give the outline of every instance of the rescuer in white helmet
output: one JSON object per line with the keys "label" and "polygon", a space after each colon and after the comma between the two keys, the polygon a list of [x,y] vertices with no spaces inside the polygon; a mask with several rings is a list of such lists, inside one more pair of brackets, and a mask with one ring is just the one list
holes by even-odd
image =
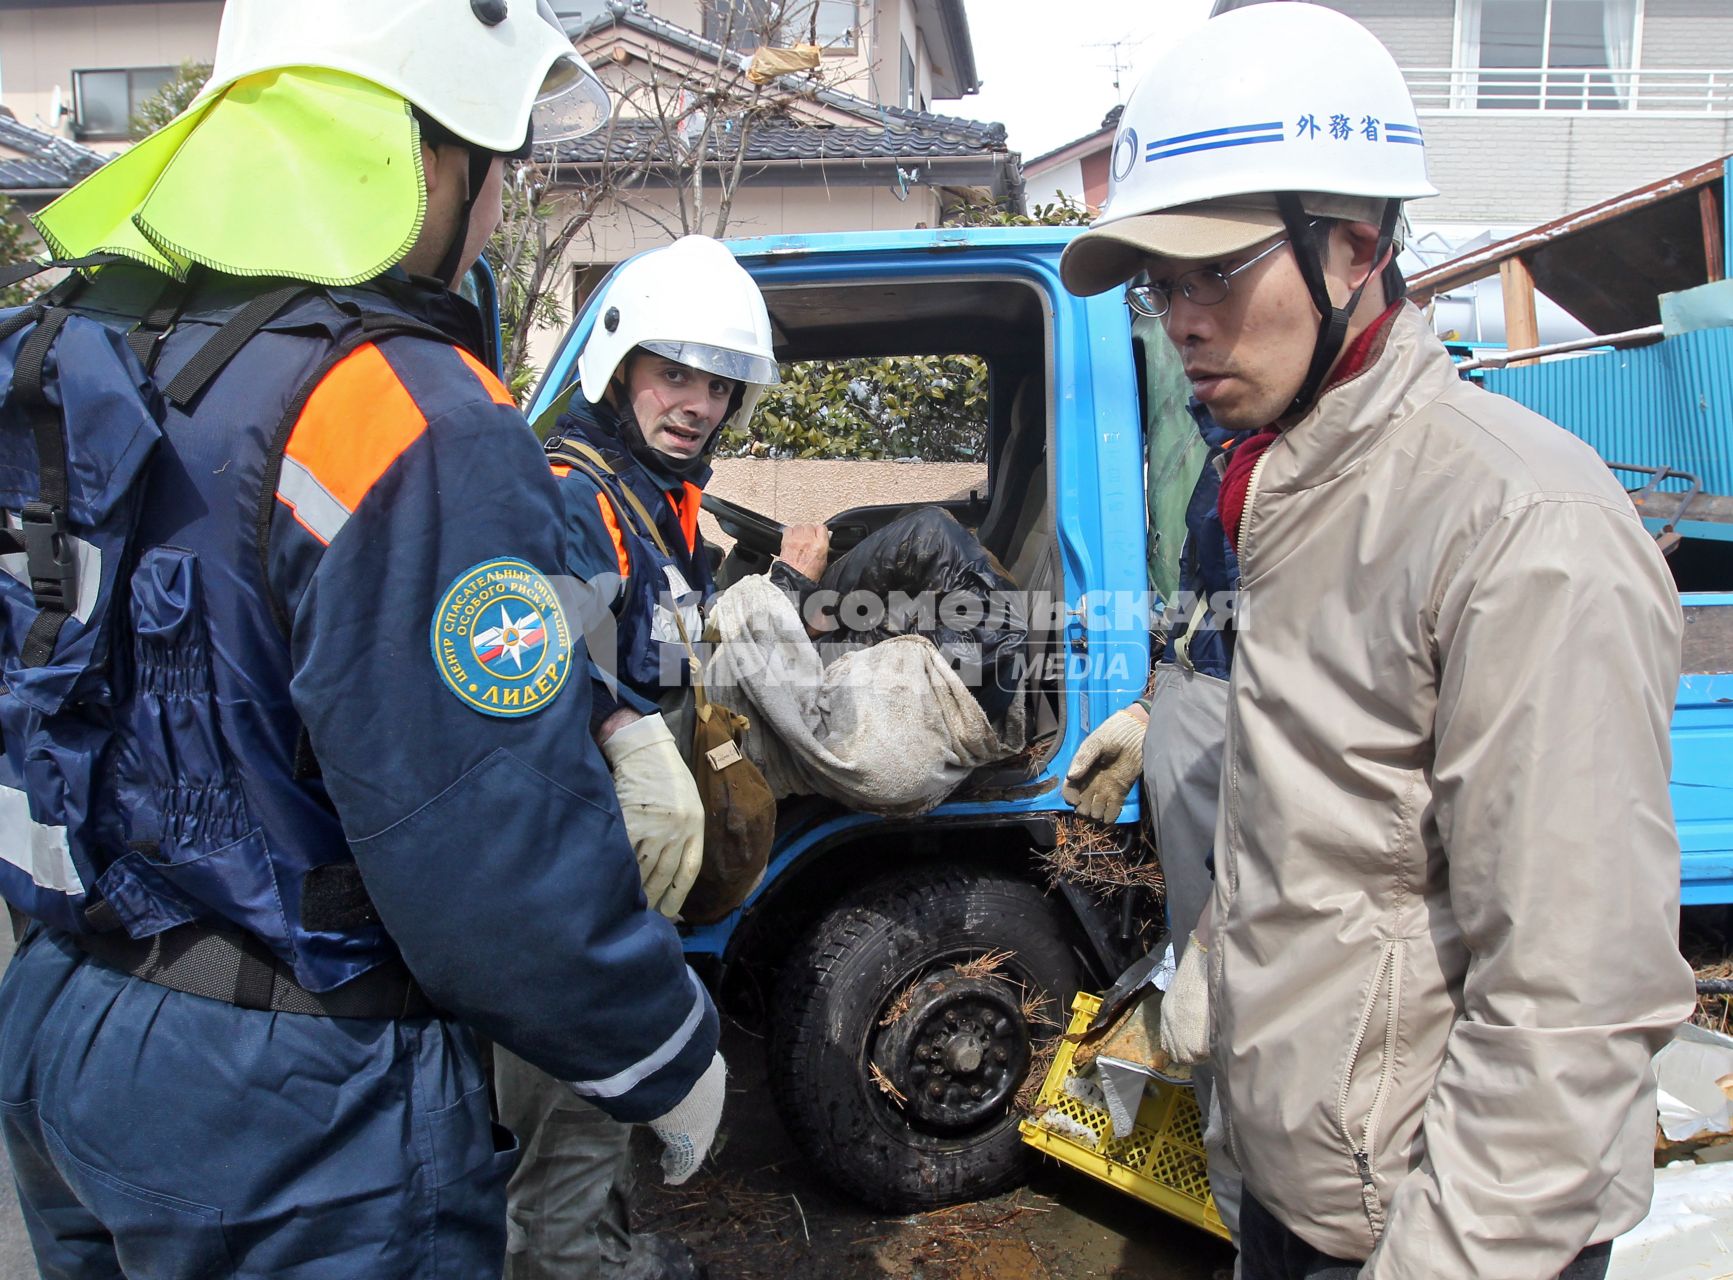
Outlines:
{"label": "rescuer in white helmet", "polygon": [[[709,554],[698,525],[699,504],[723,430],[748,420],[765,388],[780,381],[767,308],[757,284],[720,241],[694,234],[631,258],[607,279],[593,309],[596,319],[578,359],[579,385],[548,442],[563,503],[567,570],[584,581],[618,583],[610,598],[615,640],[611,669],[619,684],[612,698],[597,683],[591,726],[609,765],[651,906],[677,918],[701,870],[706,820],[696,785],[661,707],[689,740],[690,667],[686,642],[703,636],[702,605],[714,591]],[[668,1235],[632,1233],[629,1220],[631,1184],[630,1129],[513,1054],[496,1057],[502,1119],[524,1138],[526,1155],[509,1188],[513,1238],[508,1280],[685,1280],[701,1273],[687,1246]],[[781,559],[814,579],[823,571],[829,537],[824,525],[787,529]]]}
{"label": "rescuer in white helmet", "polygon": [[[1061,275],[1081,295],[1120,288],[1133,311],[1162,320],[1200,403],[1224,429],[1253,432],[1227,453],[1218,516],[1239,561],[1240,595],[1226,622],[1233,665],[1217,706],[1226,723],[1213,848],[1161,847],[1163,860],[1214,858],[1214,897],[1191,933],[1161,1014],[1161,1039],[1175,1058],[1211,1061],[1222,1103],[1210,1120],[1244,1168],[1240,1239],[1245,1280],[1311,1277],[1592,1280],[1606,1272],[1611,1239],[1643,1217],[1650,1200],[1655,1089],[1648,1059],[1692,1008],[1690,973],[1677,952],[1678,853],[1667,793],[1668,723],[1678,672],[1681,613],[1667,568],[1621,488],[1589,447],[1532,413],[1462,382],[1390,263],[1401,202],[1429,195],[1424,128],[1391,55],[1359,24],[1319,4],[1273,3],[1232,10],[1181,39],[1142,77],[1119,126],[1104,217],[1066,249]],[[1111,716],[1080,748],[1065,789],[1084,812],[1112,818],[1154,744],[1203,700],[1195,673],[1159,682],[1153,706]],[[1175,799],[1152,777],[1151,809]]]}

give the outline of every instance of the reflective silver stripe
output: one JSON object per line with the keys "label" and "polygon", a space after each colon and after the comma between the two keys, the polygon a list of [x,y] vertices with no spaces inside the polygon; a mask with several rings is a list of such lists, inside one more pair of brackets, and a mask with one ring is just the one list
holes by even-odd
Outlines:
{"label": "reflective silver stripe", "polygon": [[276,493],[293,508],[301,522],[328,545],[346,523],[350,513],[305,467],[292,458],[284,456]]}
{"label": "reflective silver stripe", "polygon": [[571,1081],[569,1086],[580,1095],[598,1097],[616,1097],[629,1091],[673,1060],[688,1044],[702,1020],[706,1004],[705,993],[695,973],[688,967],[687,971],[695,996],[693,1008],[681,1026],[672,1036],[650,1055],[615,1075],[600,1081]]}
{"label": "reflective silver stripe", "polygon": [[28,873],[38,886],[70,895],[83,894],[85,887],[70,856],[66,828],[39,824],[30,817],[28,798],[23,792],[10,787],[0,787],[0,858]]}

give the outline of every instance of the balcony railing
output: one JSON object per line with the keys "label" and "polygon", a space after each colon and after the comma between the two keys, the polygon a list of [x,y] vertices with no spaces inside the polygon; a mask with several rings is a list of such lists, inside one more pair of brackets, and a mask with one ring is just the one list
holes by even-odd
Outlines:
{"label": "balcony railing", "polygon": [[1404,68],[1404,73],[1417,108],[1422,112],[1519,110],[1582,111],[1635,111],[1686,115],[1733,114],[1733,68],[1699,69],[1644,69]]}

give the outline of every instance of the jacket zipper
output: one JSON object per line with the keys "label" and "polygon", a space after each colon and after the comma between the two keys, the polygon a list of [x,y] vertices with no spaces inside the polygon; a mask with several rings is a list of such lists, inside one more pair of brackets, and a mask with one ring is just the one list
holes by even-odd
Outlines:
{"label": "jacket zipper", "polygon": [[1242,586],[1240,590],[1244,590],[1243,583],[1246,576],[1247,559],[1246,552],[1247,543],[1246,539],[1260,477],[1269,457],[1270,449],[1266,448],[1255,461],[1248,479],[1247,490],[1235,541],[1235,551],[1239,561]]}
{"label": "jacket zipper", "polygon": [[[1237,862],[1234,845],[1238,830],[1237,811],[1238,788],[1237,761],[1228,762],[1229,776],[1225,791],[1229,807],[1230,835],[1217,866],[1218,885],[1225,875],[1226,891],[1216,894],[1220,900],[1215,928],[1219,936],[1230,918],[1238,887]],[[1247,590],[1245,586],[1247,560],[1244,554],[1245,539],[1261,473],[1269,457],[1268,448],[1255,461],[1248,479],[1245,504],[1240,517],[1235,546],[1240,568],[1240,581],[1236,611],[1244,605]],[[1212,997],[1220,982],[1221,948],[1213,948],[1209,973]],[[1228,715],[1236,729],[1238,720],[1237,711],[1230,701]],[[1228,1121],[1231,1151],[1231,1117]],[[1234,624],[1243,626],[1243,621]]]}
{"label": "jacket zipper", "polygon": [[[1348,1141],[1360,1182],[1362,1204],[1375,1245],[1381,1236],[1385,1225],[1384,1209],[1377,1193],[1372,1169],[1377,1125],[1393,1065],[1397,1036],[1401,969],[1398,942],[1391,941],[1384,944],[1371,993],[1354,1038],[1338,1099],[1337,1116],[1339,1128]],[[1382,1061],[1360,1140],[1356,1145],[1350,1131],[1348,1113],[1350,1088],[1380,995],[1387,987],[1389,996]]]}

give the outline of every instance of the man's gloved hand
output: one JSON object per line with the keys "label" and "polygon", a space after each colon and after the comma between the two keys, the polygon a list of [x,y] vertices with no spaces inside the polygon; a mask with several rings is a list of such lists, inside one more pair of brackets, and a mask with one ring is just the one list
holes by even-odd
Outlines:
{"label": "man's gloved hand", "polygon": [[724,1104],[726,1069],[724,1061],[719,1051],[701,1077],[681,1102],[663,1116],[648,1123],[665,1147],[661,1160],[666,1183],[674,1186],[686,1182],[701,1165],[711,1146],[718,1128]]}
{"label": "man's gloved hand", "polygon": [[1143,743],[1148,724],[1147,714],[1141,706],[1134,705],[1111,716],[1084,740],[1072,761],[1062,787],[1062,799],[1074,806],[1080,815],[1102,822],[1111,822],[1117,819],[1129,791],[1141,775]]}
{"label": "man's gloved hand", "polygon": [[1159,1036],[1161,1049],[1174,1064],[1191,1065],[1205,1061],[1210,1055],[1212,1027],[1207,970],[1207,949],[1192,936],[1180,961],[1174,978],[1161,1003]]}
{"label": "man's gloved hand", "polygon": [[696,785],[661,715],[649,715],[616,730],[600,744],[609,765],[627,831],[635,853],[649,904],[668,918],[676,917],[701,868],[705,817]]}

